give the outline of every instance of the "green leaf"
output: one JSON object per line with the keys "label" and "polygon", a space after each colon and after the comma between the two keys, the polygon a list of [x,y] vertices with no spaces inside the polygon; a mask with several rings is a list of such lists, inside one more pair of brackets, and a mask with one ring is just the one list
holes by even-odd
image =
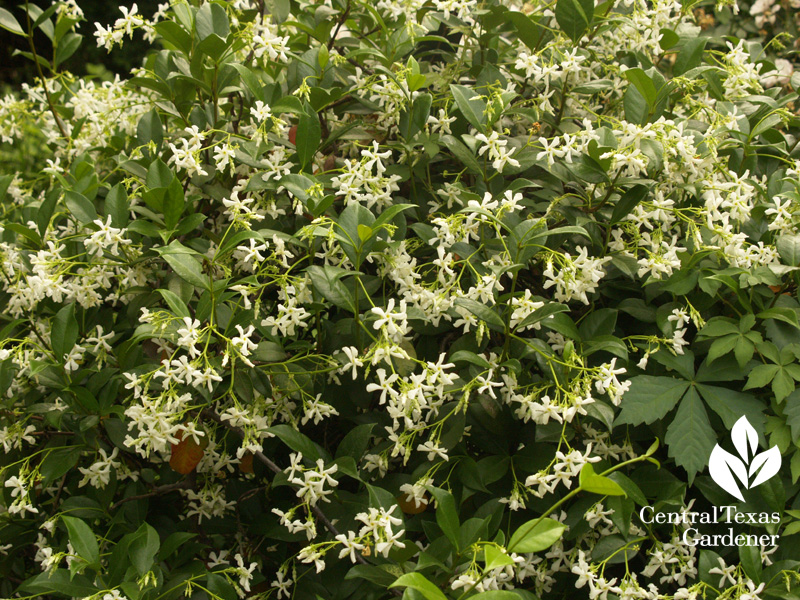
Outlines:
{"label": "green leaf", "polygon": [[288,113],[300,115],[305,112],[301,101],[295,96],[290,95],[282,98],[272,105],[271,106],[273,113],[277,114],[284,113]]}
{"label": "green leaf", "polygon": [[676,414],[675,418],[668,428],[665,438],[669,451],[669,455],[674,458],[677,465],[684,467],[688,474],[690,485],[696,474],[705,468],[716,441],[716,435],[709,422],[707,413],[697,392],[694,388],[690,388],[681,403]]}
{"label": "green leaf", "polygon": [[136,533],[136,537],[131,541],[128,550],[128,556],[141,577],[151,569],[160,547],[160,541],[158,533],[148,523],[143,523]]}
{"label": "green leaf", "polygon": [[479,366],[485,369],[491,368],[491,364],[483,357],[467,350],[458,350],[448,357],[448,360],[454,363],[465,362]]}
{"label": "green leaf", "polygon": [[458,553],[460,551],[459,544],[459,536],[460,524],[454,497],[450,492],[431,486],[425,486],[437,500],[436,517],[437,523],[443,532],[450,541]]}
{"label": "green leaf", "polygon": [[737,342],[742,338],[738,332],[737,333],[718,338],[714,341],[709,349],[707,356],[708,363],[712,362],[716,359],[730,352],[735,349]]}
{"label": "green leaf", "polygon": [[491,308],[474,300],[466,298],[461,298],[456,300],[456,305],[465,309],[486,323],[492,329],[499,331],[504,331],[504,323],[500,316]]}
{"label": "green leaf", "polygon": [[196,45],[196,52],[207,55],[215,62],[219,61],[228,49],[230,45],[226,42],[226,38],[215,33],[211,33]]}
{"label": "green leaf", "polygon": [[190,253],[162,253],[162,257],[183,280],[197,287],[208,290],[209,286],[208,278],[203,275],[200,263]]}
{"label": "green leaf", "polygon": [[167,42],[188,55],[191,54],[192,41],[191,36],[179,23],[168,19],[160,21],[154,25],[156,32]]}
{"label": "green leaf", "polygon": [[313,288],[327,300],[339,308],[343,308],[355,314],[355,306],[354,301],[348,289],[341,281],[343,277],[353,273],[341,268],[327,265],[323,266],[312,265],[307,269]]}
{"label": "green leaf", "polygon": [[158,158],[149,165],[146,177],[146,183],[148,188],[168,188],[175,176],[175,175],[168,165]]}
{"label": "green leaf", "polygon": [[800,328],[800,324],[798,321],[798,315],[796,309],[785,307],[772,307],[755,315],[761,319],[772,319],[785,322],[797,328]]}
{"label": "green leaf", "polygon": [[360,223],[357,227],[357,231],[359,240],[363,243],[368,241],[372,237],[373,231],[372,227]]}
{"label": "green leaf", "polygon": [[388,587],[407,587],[415,590],[421,593],[426,600],[447,600],[447,598],[441,590],[420,573],[405,573]]}
{"label": "green leaf", "polygon": [[512,536],[507,547],[508,552],[525,553],[538,552],[546,549],[550,547],[562,537],[563,531],[567,528],[565,525],[551,518],[543,518],[530,520],[518,528]]}
{"label": "green leaf", "polygon": [[470,124],[480,131],[484,131],[486,103],[480,95],[468,87],[451,83],[450,89],[458,107],[461,112]]}
{"label": "green leaf", "polygon": [[17,35],[25,36],[26,35],[16,18],[6,9],[0,8],[0,27],[9,31]]}
{"label": "green leaf", "polygon": [[794,380],[784,366],[778,372],[772,382],[772,386],[771,387],[776,400],[779,403],[783,401],[787,397],[795,390],[795,385]]}
{"label": "green leaf", "polygon": [[61,39],[56,51],[54,59],[54,67],[57,67],[73,55],[77,51],[81,44],[83,39],[82,35],[71,32],[69,32]]}
{"label": "green leaf", "polygon": [[619,222],[629,214],[641,201],[647,194],[649,190],[646,186],[639,184],[633,186],[626,191],[617,202],[614,208],[611,219],[611,224],[615,224]]}
{"label": "green leaf", "polygon": [[644,494],[638,485],[625,475],[618,471],[616,471],[608,475],[608,478],[616,482],[625,492],[626,496],[641,506],[648,505],[647,500]]}
{"label": "green leaf", "polygon": [[377,230],[386,224],[390,224],[396,215],[407,210],[416,208],[415,204],[397,203],[383,210],[383,212],[379,215],[371,226],[373,230]]}
{"label": "green leaf", "polygon": [[179,179],[175,178],[171,182],[167,189],[164,199],[163,211],[165,226],[169,229],[174,229],[178,223],[185,207],[184,191]]}
{"label": "green leaf", "polygon": [[85,522],[78,518],[62,515],[61,519],[67,527],[69,539],[77,555],[86,560],[89,565],[99,566],[100,555],[97,540],[93,531]]}
{"label": "green leaf", "polygon": [[158,291],[176,316],[183,318],[191,316],[186,305],[175,293],[165,289],[158,289]]}
{"label": "green leaf", "polygon": [[423,130],[430,114],[430,110],[432,102],[432,95],[425,93],[420,93],[413,101],[410,112],[406,111],[401,112],[399,126],[401,134],[405,139],[409,140],[415,136],[419,131]]}
{"label": "green leaf", "polygon": [[780,365],[770,364],[761,364],[753,368],[749,374],[747,382],[743,389],[750,389],[764,387],[770,383],[780,369]]}
{"label": "green leaf", "polygon": [[48,452],[41,465],[40,472],[43,478],[42,485],[46,487],[58,478],[62,476],[71,469],[75,467],[81,455],[82,448],[59,448],[52,451]]}
{"label": "green leaf", "polygon": [[744,415],[755,429],[759,432],[763,431],[765,405],[752,395],[722,387],[696,383],[696,389],[706,403],[722,420],[726,428],[730,430],[739,418]]}
{"label": "green leaf", "polygon": [[730,319],[723,317],[714,317],[698,332],[698,336],[707,337],[719,337],[730,334],[738,334],[739,330],[735,323]]}
{"label": "green leaf", "polygon": [[782,410],[786,418],[786,422],[791,431],[792,441],[796,443],[800,440],[800,390],[796,390],[787,396]]}
{"label": "green leaf", "polygon": [[163,140],[163,129],[160,117],[157,110],[154,108],[141,117],[137,126],[137,140],[140,145],[145,145],[152,141],[159,148]]}
{"label": "green leaf", "polygon": [[781,258],[786,265],[793,266],[800,266],[800,234],[796,234],[792,235],[783,235],[779,237],[776,243],[776,246]]}
{"label": "green leaf", "polygon": [[36,231],[17,223],[3,223],[5,228],[18,234],[30,241],[34,246],[38,248],[42,246],[42,240]]}
{"label": "green leaf", "polygon": [[65,192],[65,202],[67,207],[71,214],[77,218],[81,222],[85,224],[90,223],[97,218],[97,213],[93,204],[84,195],[70,190]]}
{"label": "green leaf", "polygon": [[202,5],[197,12],[195,19],[195,30],[199,41],[201,41],[213,34],[215,34],[224,40],[230,32],[229,21],[225,9],[217,3],[210,2]]}
{"label": "green leaf", "polygon": [[607,477],[596,474],[591,463],[585,463],[580,472],[579,479],[580,487],[585,491],[602,495],[621,496],[625,496],[626,494],[622,487],[617,483]]}
{"label": "green leaf", "polygon": [[543,326],[562,334],[566,337],[575,340],[579,340],[581,339],[579,331],[574,322],[568,314],[564,312],[560,312],[553,315],[542,322]]}
{"label": "green leaf", "polygon": [[536,21],[529,16],[521,12],[515,11],[509,11],[508,17],[516,28],[519,39],[530,49],[534,49],[538,44],[540,39],[543,34],[544,30]]}
{"label": "green leaf", "polygon": [[624,77],[635,86],[642,96],[647,104],[650,111],[654,108],[658,93],[654,84],[650,77],[640,68],[631,68],[623,72]]}
{"label": "green leaf", "polygon": [[753,128],[748,136],[748,141],[753,141],[758,136],[772,129],[782,121],[782,116],[774,113],[769,115],[758,122]]}
{"label": "green leaf", "polygon": [[443,135],[440,139],[444,146],[450,150],[455,156],[466,168],[474,173],[481,173],[482,169],[474,153],[461,141],[451,135]]}
{"label": "green leaf", "polygon": [[18,591],[39,595],[57,594],[69,597],[85,597],[92,596],[99,591],[92,583],[90,579],[82,575],[71,574],[67,569],[56,569],[55,571],[41,573],[25,581]]}
{"label": "green leaf", "polygon": [[217,573],[209,573],[206,577],[208,591],[210,592],[209,596],[215,600],[238,600],[239,596],[229,580]]}
{"label": "green leaf", "polygon": [[321,140],[321,127],[318,115],[315,113],[304,112],[299,116],[298,127],[296,134],[296,148],[297,154],[302,170],[312,161],[319,147]]}
{"label": "green leaf", "polygon": [[164,560],[171,556],[176,550],[198,535],[197,533],[182,532],[178,531],[169,535],[161,545],[158,556],[158,560]]}
{"label": "green leaf", "polygon": [[105,216],[111,216],[111,224],[115,227],[122,228],[127,226],[129,219],[129,204],[126,190],[122,184],[116,184],[108,193],[105,200]]}
{"label": "green leaf", "polygon": [[564,227],[559,227],[549,230],[545,230],[539,231],[529,238],[531,241],[536,239],[545,238],[553,235],[574,234],[579,234],[591,240],[591,237],[585,228],[578,226],[562,226]]}
{"label": "green leaf", "polygon": [[483,547],[484,555],[485,567],[487,571],[499,567],[515,564],[512,558],[504,551],[496,546],[491,545],[487,545]]}
{"label": "green leaf", "polygon": [[582,340],[586,341],[605,336],[611,336],[615,330],[618,313],[617,309],[605,308],[601,308],[589,313],[583,320],[579,326],[579,330]]}
{"label": "green leaf", "polygon": [[281,424],[267,428],[266,431],[273,434],[286,444],[290,448],[296,452],[302,453],[303,457],[313,461],[323,457],[323,453],[318,445],[305,435],[285,424]]}
{"label": "green leaf", "polygon": [[569,312],[569,307],[560,303],[552,302],[547,304],[546,304],[529,315],[513,329],[522,331],[521,330],[530,325],[541,322],[558,313],[565,312]]}
{"label": "green leaf", "polygon": [[672,410],[690,386],[690,383],[685,380],[668,377],[642,375],[631,378],[631,387],[625,394],[621,412],[614,425],[627,424],[637,425],[643,423],[650,424],[657,420],[661,419]]}
{"label": "green leaf", "polygon": [[376,425],[375,423],[365,423],[355,427],[348,432],[339,444],[336,451],[335,458],[339,458],[345,456],[351,457],[358,462],[366,451],[369,445],[369,441],[372,436],[372,431]]}
{"label": "green leaf", "polygon": [[674,75],[682,75],[688,71],[700,65],[704,49],[709,39],[708,37],[692,37],[687,39],[677,56],[675,62],[673,69]]}
{"label": "green leaf", "polygon": [[77,320],[75,316],[75,303],[71,303],[59,310],[53,319],[51,331],[51,342],[54,353],[58,361],[63,361],[65,355],[72,350],[78,338],[79,329]]}
{"label": "green leaf", "polygon": [[649,120],[650,110],[646,99],[635,85],[629,85],[623,96],[623,104],[625,120],[638,125],[645,125]]}
{"label": "green leaf", "polygon": [[0,202],[4,201],[8,189],[10,185],[13,180],[13,175],[5,175],[0,177]]}
{"label": "green leaf", "polygon": [[344,578],[347,580],[354,579],[364,579],[382,587],[388,587],[393,584],[396,580],[395,576],[383,569],[370,565],[354,565],[347,573]]}
{"label": "green leaf", "polygon": [[556,20],[561,30],[569,36],[576,43],[580,40],[592,21],[594,16],[595,5],[593,0],[557,0],[555,11]]}

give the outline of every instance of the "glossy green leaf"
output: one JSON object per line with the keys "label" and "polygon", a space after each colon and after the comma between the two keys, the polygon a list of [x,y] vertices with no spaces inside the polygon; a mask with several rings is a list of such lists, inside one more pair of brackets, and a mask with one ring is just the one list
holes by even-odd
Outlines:
{"label": "glossy green leaf", "polygon": [[55,356],[60,361],[72,350],[78,338],[79,329],[77,320],[75,316],[75,303],[70,303],[59,310],[53,319],[51,333],[51,342]]}
{"label": "glossy green leaf", "polygon": [[602,495],[619,496],[623,496],[627,494],[618,483],[607,477],[596,474],[595,470],[590,463],[585,463],[580,472],[579,477],[579,484],[584,491]]}
{"label": "glossy green leaf", "polygon": [[302,170],[305,170],[314,157],[319,147],[321,140],[321,127],[317,113],[302,112],[299,117],[298,126],[296,136],[296,146],[297,154]]}
{"label": "glossy green leaf", "polygon": [[518,528],[511,537],[510,541],[507,546],[508,552],[522,553],[539,552],[550,547],[561,538],[567,526],[551,518],[543,518],[530,520]]}
{"label": "glossy green leaf", "polygon": [[423,574],[414,572],[404,574],[388,587],[406,587],[414,589],[421,593],[426,600],[448,600],[442,591],[431,582]]}
{"label": "glossy green leaf", "polygon": [[479,93],[463,85],[451,84],[450,89],[458,107],[461,112],[470,124],[480,131],[484,131],[485,119],[486,102],[481,98]]}
{"label": "glossy green leaf", "polygon": [[0,8],[0,27],[17,35],[26,35],[19,23],[12,13],[5,9]]}
{"label": "glossy green leaf", "polygon": [[594,15],[595,4],[593,0],[557,0],[556,4],[555,13],[556,21],[563,32],[575,42],[579,41],[592,23]]}
{"label": "glossy green leaf", "polygon": [[81,223],[87,224],[97,219],[97,213],[94,206],[84,195],[74,191],[66,191],[64,196],[66,205],[69,210]]}
{"label": "glossy green leaf", "polygon": [[84,559],[90,565],[99,566],[100,555],[97,540],[93,531],[84,521],[78,518],[64,515],[60,518],[66,526],[68,531],[70,541],[78,556]]}

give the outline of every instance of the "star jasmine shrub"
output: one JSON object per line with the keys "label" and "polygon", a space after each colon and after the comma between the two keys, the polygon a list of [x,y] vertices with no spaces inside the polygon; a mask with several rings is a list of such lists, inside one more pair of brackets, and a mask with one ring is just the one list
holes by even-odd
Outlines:
{"label": "star jasmine shrub", "polygon": [[[0,292],[5,309],[0,320],[0,597],[98,600],[321,599],[529,600],[559,598],[674,600],[796,598],[800,579],[800,366],[800,158],[796,60],[797,2],[788,1],[552,0],[324,0],[175,0],[149,13],[135,4],[114,6],[108,25],[88,23],[78,0],[0,7],[0,27],[21,38],[36,78],[0,98]],[[126,76],[85,76],[65,70],[88,44],[116,53],[141,35],[150,47]],[[743,455],[730,461],[743,503],[709,477],[709,457],[717,444]],[[711,546],[699,540],[734,539],[778,540],[771,546]],[[754,433],[733,448],[730,431],[743,415]],[[767,448],[775,475],[750,488]]]}

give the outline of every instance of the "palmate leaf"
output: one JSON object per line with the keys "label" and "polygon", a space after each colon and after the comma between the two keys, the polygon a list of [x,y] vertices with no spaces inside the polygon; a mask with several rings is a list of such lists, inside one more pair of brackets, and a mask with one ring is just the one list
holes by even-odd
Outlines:
{"label": "palmate leaf", "polygon": [[706,410],[696,390],[692,387],[686,394],[681,403],[674,419],[668,428],[665,440],[668,446],[670,456],[675,459],[676,464],[686,468],[690,485],[696,474],[705,468],[709,457],[716,443],[716,435],[710,424]]}
{"label": "palmate leaf", "polygon": [[765,405],[752,395],[721,387],[697,383],[696,389],[709,408],[719,415],[727,429],[731,429],[740,417],[744,415],[758,432],[762,432],[764,428],[764,413]]}
{"label": "palmate leaf", "polygon": [[690,385],[688,381],[671,377],[641,375],[631,379],[631,387],[625,394],[621,412],[614,425],[627,424],[637,425],[643,423],[650,424],[666,416],[676,405],[683,396]]}

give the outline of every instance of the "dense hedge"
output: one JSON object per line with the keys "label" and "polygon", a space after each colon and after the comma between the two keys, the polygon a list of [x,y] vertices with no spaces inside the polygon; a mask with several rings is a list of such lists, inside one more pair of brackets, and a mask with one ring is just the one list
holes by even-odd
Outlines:
{"label": "dense hedge", "polygon": [[[800,519],[800,305],[798,301],[800,162],[792,47],[781,45],[796,25],[791,4],[703,7],[664,0],[513,2],[462,0],[263,2],[238,0],[164,4],[153,16],[123,5],[107,25],[89,23],[74,1],[25,9],[37,34],[30,55],[38,79],[0,102],[2,228],[0,466],[0,596],[143,600],[263,598],[378,598],[507,600],[541,598],[796,598]],[[90,44],[127,57],[132,38],[148,40],[129,78],[109,80],[75,76],[64,67]],[[26,12],[0,9],[0,26],[27,44]]]}

